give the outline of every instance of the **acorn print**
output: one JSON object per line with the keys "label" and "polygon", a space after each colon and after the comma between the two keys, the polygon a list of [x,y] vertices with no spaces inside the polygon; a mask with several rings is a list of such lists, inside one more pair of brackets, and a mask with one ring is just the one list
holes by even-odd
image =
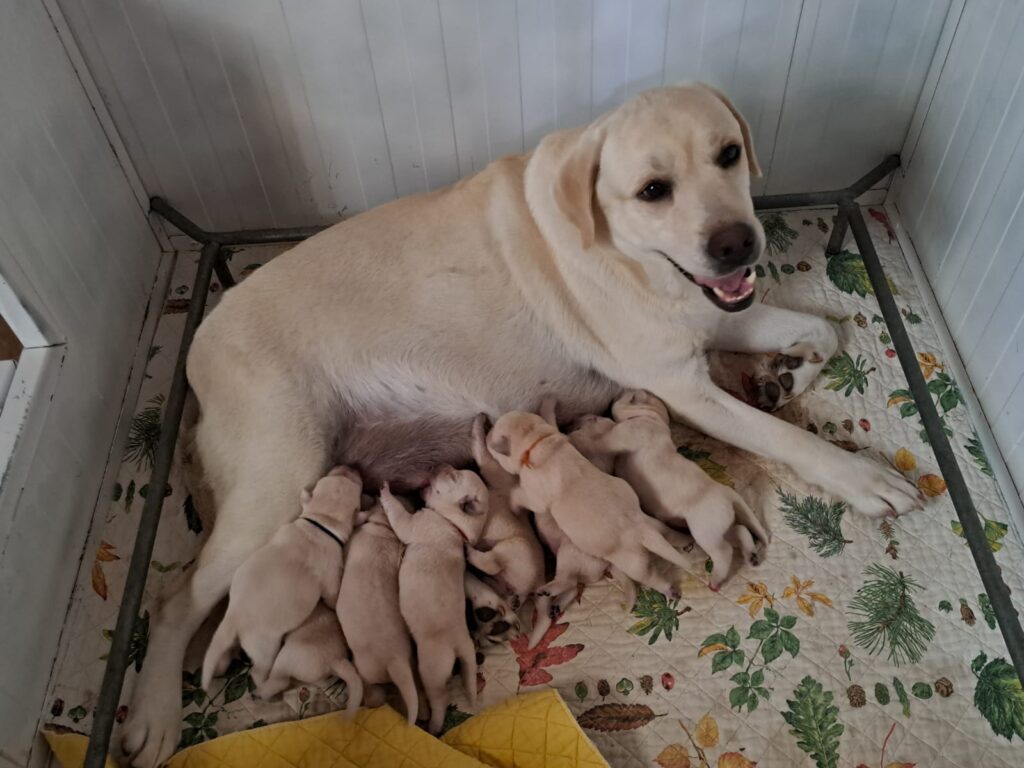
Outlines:
{"label": "acorn print", "polygon": [[661,684],[663,688],[667,691],[671,691],[675,684],[675,680],[673,676],[669,673],[663,673],[661,677]]}
{"label": "acorn print", "polygon": [[933,687],[936,693],[940,696],[945,698],[950,696],[953,692],[953,686],[950,680],[944,676],[936,680]]}
{"label": "acorn print", "polygon": [[855,684],[848,686],[847,694],[851,707],[858,708],[864,706],[866,703],[866,695],[862,686]]}
{"label": "acorn print", "polygon": [[858,327],[863,328],[867,328],[867,319],[862,313],[858,312],[853,318]]}
{"label": "acorn print", "polygon": [[601,679],[598,681],[597,688],[598,694],[603,698],[607,697],[610,693],[610,685],[606,679]]}
{"label": "acorn print", "polygon": [[843,427],[848,433],[852,433],[853,429],[853,423],[852,419],[846,419],[841,422]]}
{"label": "acorn print", "polygon": [[639,679],[640,687],[644,694],[648,695],[652,693],[653,689],[653,677],[650,675],[644,675]]}
{"label": "acorn print", "polygon": [[976,618],[974,613],[965,599],[960,598],[960,612],[962,620],[969,626],[974,626],[976,622]]}
{"label": "acorn print", "polygon": [[52,704],[50,712],[53,717],[59,717],[63,713],[64,707],[64,703],[63,699],[57,698]]}
{"label": "acorn print", "polygon": [[817,425],[813,423],[809,423],[806,428],[808,432],[810,432],[813,434],[818,434],[819,431]]}
{"label": "acorn print", "polygon": [[807,261],[801,261],[797,263],[796,268],[801,272],[807,272],[811,270],[811,266]]}

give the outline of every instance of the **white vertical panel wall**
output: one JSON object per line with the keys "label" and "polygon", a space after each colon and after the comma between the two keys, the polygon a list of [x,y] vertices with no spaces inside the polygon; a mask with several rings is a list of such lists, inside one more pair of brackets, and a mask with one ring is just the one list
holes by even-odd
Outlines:
{"label": "white vertical panel wall", "polygon": [[59,0],[129,152],[149,191],[166,197],[204,226],[217,229],[330,222],[397,196],[436,188],[482,168],[491,159],[529,149],[549,130],[584,123],[643,88],[692,79],[706,80],[729,92],[750,121],[766,175],[756,191],[806,191],[844,186],[901,145],[951,0],[300,0]]}
{"label": "white vertical panel wall", "polygon": [[913,132],[904,151],[906,175],[897,204],[1018,491],[1024,498],[1024,205],[1024,15],[1022,0],[967,0],[959,17],[948,53],[942,62],[934,96],[919,107],[921,128]]}
{"label": "white vertical panel wall", "polygon": [[64,357],[49,404],[42,404],[45,421],[32,430],[35,445],[18,444],[15,460],[32,463],[26,477],[17,481],[8,473],[0,492],[0,765],[26,765],[61,628],[99,491],[160,256],[160,248],[143,211],[115,156],[41,0],[5,0],[0,3],[0,217],[0,273],[52,337],[65,342]]}

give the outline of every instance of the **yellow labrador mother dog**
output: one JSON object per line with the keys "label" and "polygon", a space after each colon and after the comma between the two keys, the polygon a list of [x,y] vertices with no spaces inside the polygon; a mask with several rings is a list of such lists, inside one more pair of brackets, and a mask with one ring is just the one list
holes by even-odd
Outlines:
{"label": "yellow labrador mother dog", "polygon": [[781,462],[869,515],[900,514],[919,504],[915,490],[894,471],[840,449],[722,392],[708,376],[706,349],[779,354],[760,384],[779,403],[803,391],[837,348],[837,335],[823,319],[754,302],[753,266],[763,250],[764,234],[753,210],[748,178],[760,173],[746,123],[726,98],[704,85],[649,90],[585,127],[551,134],[532,153],[503,159],[449,188],[384,205],[324,231],[271,262],[226,294],[199,329],[188,360],[188,376],[200,408],[193,444],[217,508],[217,522],[186,587],[169,598],[154,619],[148,654],[132,700],[123,745],[134,766],[155,766],[169,755],[180,737],[180,670],[188,638],[227,592],[234,569],[298,513],[297,492],[339,461],[356,465],[369,485],[389,480],[395,489],[421,486],[435,465],[469,461],[471,420],[482,411],[494,419],[510,410],[536,410],[543,393],[556,396],[566,418],[602,411],[622,388],[648,389],[664,401],[676,417],[713,437]]}

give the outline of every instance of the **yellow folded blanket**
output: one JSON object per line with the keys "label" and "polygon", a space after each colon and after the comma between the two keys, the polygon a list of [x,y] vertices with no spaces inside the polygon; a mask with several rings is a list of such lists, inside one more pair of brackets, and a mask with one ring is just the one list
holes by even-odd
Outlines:
{"label": "yellow folded blanket", "polygon": [[[417,727],[409,726],[403,717],[388,706],[361,710],[352,721],[346,721],[341,713],[332,713],[304,720],[284,722],[255,729],[233,733],[182,750],[168,761],[169,768],[296,768],[452,768],[604,768],[608,766],[575,721],[564,702],[553,689],[517,696],[465,721],[438,740]],[[81,768],[87,741],[82,734],[42,731],[62,768]],[[115,768],[114,762],[108,759],[107,768]]]}

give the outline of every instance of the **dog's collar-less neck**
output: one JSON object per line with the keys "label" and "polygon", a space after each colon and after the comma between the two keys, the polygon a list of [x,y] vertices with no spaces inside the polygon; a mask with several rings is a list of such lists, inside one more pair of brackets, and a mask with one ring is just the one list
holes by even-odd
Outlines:
{"label": "dog's collar-less neck", "polygon": [[345,543],[340,537],[320,522],[308,517],[302,517],[301,519],[307,522],[315,527],[335,541],[338,545],[338,546],[343,548]]}
{"label": "dog's collar-less neck", "polygon": [[557,433],[550,433],[540,437],[531,444],[520,456],[520,467],[533,468],[533,465],[530,463],[531,453],[540,443]]}

